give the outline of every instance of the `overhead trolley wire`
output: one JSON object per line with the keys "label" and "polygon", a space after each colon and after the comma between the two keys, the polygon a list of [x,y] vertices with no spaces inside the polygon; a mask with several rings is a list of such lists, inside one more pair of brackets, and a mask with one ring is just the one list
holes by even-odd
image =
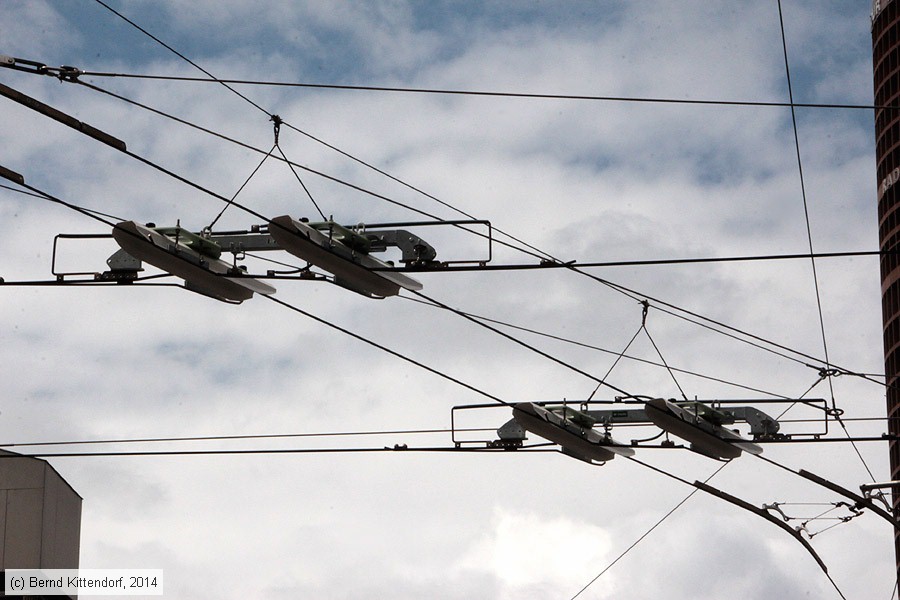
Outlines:
{"label": "overhead trolley wire", "polygon": [[[353,336],[368,342],[371,343],[370,341],[365,339],[366,338],[362,338],[356,334],[353,334],[353,333],[338,327],[336,327],[340,330]],[[331,326],[335,326],[331,324],[305,312],[301,310],[300,312],[317,320]],[[574,367],[572,367],[572,366],[562,362],[557,359],[553,359],[555,360],[566,366],[580,372],[581,371]],[[475,391],[477,391],[480,393],[489,397],[492,397],[488,394],[487,394],[476,388],[471,388],[470,386],[466,386],[469,387]],[[514,338],[510,338],[512,337],[501,333],[501,335],[504,335],[504,337],[508,337],[509,338],[514,340],[512,341],[519,341]],[[543,354],[549,358],[554,358],[547,355],[541,351],[537,351],[542,354]],[[384,350],[386,348],[384,348],[377,344],[372,344]],[[832,581],[830,575],[829,578],[835,586],[836,590],[837,588],[837,587],[833,580]],[[99,0],[97,0],[99,3],[104,5],[105,7],[106,5],[104,3]],[[410,361],[414,363],[415,364],[419,364],[417,365],[422,366],[421,364],[414,361]],[[268,298],[271,300],[276,301],[280,303],[280,302],[273,298]],[[455,310],[448,307],[444,307],[450,310]],[[489,329],[493,330],[494,331],[498,331],[494,329],[489,327]],[[444,375],[438,372],[438,374],[439,374],[446,377],[446,375]],[[311,449],[303,449],[303,451],[306,451]],[[398,355],[402,358],[406,358],[401,355]],[[443,449],[446,450],[454,450],[451,448],[449,449]],[[828,364],[827,359],[827,355],[826,358],[826,364]],[[594,378],[588,374],[585,375],[589,375],[587,376]],[[228,453],[232,453],[232,451],[228,451]],[[454,380],[455,381],[458,383],[460,383],[458,381]],[[526,347],[531,347],[527,345],[526,345]],[[669,473],[670,476],[675,477],[670,474]],[[840,593],[840,591],[838,588],[838,592]],[[135,155],[136,158],[140,158],[138,157]],[[780,7],[780,2],[779,4],[779,9]],[[390,352],[393,354],[396,354],[392,352]],[[500,402],[503,402],[501,399]],[[582,374],[586,374],[584,373],[582,372]],[[332,449],[330,450],[334,450],[336,449]],[[703,489],[705,488],[701,488],[699,489]],[[823,569],[824,571],[824,567],[823,565]],[[843,598],[843,594],[841,594],[842,596]],[[451,380],[453,380],[452,377]],[[493,398],[496,399],[498,398]],[[827,570],[826,573],[827,575]]]}
{"label": "overhead trolley wire", "polygon": [[[331,454],[397,452],[430,452],[437,453],[446,452],[511,454],[502,448],[454,446],[424,447],[384,447],[328,448],[265,448],[243,449],[190,450],[122,451],[72,452],[39,452],[28,454],[10,454],[0,453],[0,459],[24,457],[45,458],[129,457],[146,456],[202,456],[225,455],[261,455],[284,454]],[[542,443],[529,446],[524,446],[518,449],[527,452],[558,452],[554,449],[546,448],[547,444]]]}
{"label": "overhead trolley wire", "polygon": [[71,445],[116,444],[130,444],[222,441],[300,438],[345,437],[370,436],[405,435],[450,433],[454,431],[467,432],[476,432],[495,431],[493,428],[435,428],[431,429],[408,429],[353,431],[323,432],[309,432],[265,434],[221,435],[158,437],[93,439],[87,440],[51,441],[7,443],[0,443],[0,448]]}
{"label": "overhead trolley wire", "polygon": [[[61,446],[146,444],[228,441],[257,440],[270,440],[300,438],[346,437],[370,437],[394,435],[432,435],[444,433],[462,433],[495,432],[498,428],[451,428],[419,429],[308,433],[258,434],[251,434],[126,438],[118,438],[0,443],[0,448],[13,448]],[[789,444],[848,443],[849,440],[842,438],[823,438],[817,439],[797,438],[777,440],[758,440],[753,443],[768,445],[773,444]],[[682,445],[653,445],[639,444],[634,446],[642,450],[654,450],[673,451],[687,449]],[[880,442],[887,441],[884,437],[854,438],[860,442]],[[807,419],[788,422],[813,422]],[[557,445],[550,441],[547,445]],[[525,447],[534,447],[538,444]]]}

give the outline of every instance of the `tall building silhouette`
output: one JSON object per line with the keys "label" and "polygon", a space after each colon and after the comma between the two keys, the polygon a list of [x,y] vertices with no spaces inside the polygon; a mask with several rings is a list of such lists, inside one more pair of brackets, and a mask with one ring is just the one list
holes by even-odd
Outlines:
{"label": "tall building silhouette", "polygon": [[[880,248],[882,252],[900,252],[900,110],[882,108],[875,111],[878,219]],[[872,12],[873,71],[875,106],[900,106],[900,0],[874,0]],[[888,425],[889,432],[894,436],[900,434],[900,342],[900,254],[881,254],[882,303]],[[891,480],[900,480],[900,444],[893,440],[889,442]],[[900,515],[900,490],[894,489],[892,501],[895,517]],[[900,532],[894,531],[894,539],[898,570],[900,576]]]}

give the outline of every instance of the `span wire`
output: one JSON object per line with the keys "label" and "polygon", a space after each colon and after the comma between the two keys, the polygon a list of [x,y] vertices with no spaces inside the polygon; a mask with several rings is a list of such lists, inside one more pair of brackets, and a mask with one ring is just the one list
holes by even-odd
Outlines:
{"label": "span wire", "polygon": [[597,94],[593,95],[560,93],[536,93],[490,90],[486,90],[368,85],[338,84],[250,79],[220,78],[211,76],[206,78],[198,77],[155,74],[82,70],[79,75],[96,77],[195,83],[212,83],[233,85],[319,89],[435,95],[472,96],[494,98],[632,103],[647,104],[673,104],[707,106],[738,107],[831,109],[852,110],[897,110],[898,106],[848,103],[799,103],[776,101],[701,99],[604,95]]}

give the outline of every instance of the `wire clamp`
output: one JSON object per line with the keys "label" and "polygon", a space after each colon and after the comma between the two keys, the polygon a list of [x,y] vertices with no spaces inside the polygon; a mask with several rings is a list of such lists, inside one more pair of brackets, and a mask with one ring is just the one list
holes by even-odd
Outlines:
{"label": "wire clamp", "polygon": [[818,372],[821,379],[825,379],[829,377],[835,377],[839,376],[843,374],[843,372],[837,369],[833,368],[820,368]]}
{"label": "wire clamp", "polygon": [[72,66],[64,65],[58,68],[56,76],[60,81],[77,82],[78,78],[84,71]]}
{"label": "wire clamp", "polygon": [[279,143],[280,126],[282,125],[283,121],[279,115],[273,114],[269,120],[273,122],[274,134],[274,144],[277,146]]}
{"label": "wire clamp", "polygon": [[844,414],[845,410],[837,407],[834,407],[825,409],[825,414],[834,418],[840,420],[840,417]]}

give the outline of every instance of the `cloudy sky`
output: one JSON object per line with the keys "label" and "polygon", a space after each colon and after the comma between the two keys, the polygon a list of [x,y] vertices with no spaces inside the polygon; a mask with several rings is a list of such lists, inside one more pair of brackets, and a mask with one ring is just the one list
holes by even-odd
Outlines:
{"label": "cloudy sky", "polygon": [[[492,97],[248,85],[234,86],[246,99],[215,83],[83,76],[82,81],[241,142],[244,147],[87,87],[4,69],[0,81],[126,141],[130,151],[224,197],[235,195],[274,143],[271,113],[285,120],[278,142],[288,158],[323,175],[297,171],[322,212],[346,224],[473,218],[490,220],[501,245],[444,225],[416,230],[446,260],[483,260],[491,250],[493,265],[537,264],[521,241],[561,261],[595,262],[808,253],[804,190],[815,252],[877,250],[873,116],[869,110],[797,108],[802,187],[789,107]],[[182,598],[571,598],[694,489],[625,458],[596,468],[554,452],[448,453],[411,451],[50,458],[83,499],[82,568],[165,568],[167,596]],[[509,420],[510,410],[496,402],[585,400],[597,382],[452,313],[402,297],[374,301],[321,281],[274,281],[276,298],[467,384],[462,386],[261,296],[234,307],[172,286],[4,286],[0,335],[4,379],[0,443],[182,437],[446,430],[454,407],[491,402],[496,407],[456,412],[457,427],[492,429]],[[241,80],[616,97],[784,103],[789,98],[777,2],[749,2],[378,2],[195,0],[191,2],[132,0],[109,5],[216,77]],[[455,308],[547,335],[497,325],[502,331],[628,393],[667,398],[736,399],[832,398],[843,411],[849,435],[879,436],[884,418],[884,387],[848,374],[815,385],[824,354],[811,261],[780,261],[416,274],[428,296]],[[716,498],[698,492],[578,597],[587,598],[841,597],[804,548],[778,527]],[[200,229],[214,221],[223,201],[3,98],[0,102],[0,162],[44,193],[122,219]],[[0,7],[0,54],[98,72],[203,77],[204,73],[94,0],[5,0]],[[795,103],[872,104],[870,20],[867,2],[782,0]],[[818,289],[830,362],[857,373],[883,373],[878,262],[872,257],[818,259]],[[0,275],[8,282],[52,280],[53,238],[60,233],[110,233],[107,225],[4,183],[0,191]],[[891,598],[895,576],[891,529],[868,514],[824,532],[834,521],[810,521],[811,542],[846,598]],[[150,443],[10,447],[21,452],[453,447],[450,432]],[[813,517],[843,498],[747,455],[730,463],[709,483],[757,506],[781,501],[788,516]],[[888,476],[886,443],[848,443],[767,444],[764,455],[793,469],[805,468],[851,489]],[[263,217],[319,215],[287,164],[270,158],[236,198]],[[646,448],[636,458],[689,482],[708,478],[721,464],[685,450]],[[65,240],[57,247],[57,270],[99,273],[116,247],[112,240]],[[821,410],[794,407],[781,427],[798,439],[847,437]],[[263,221],[234,205],[217,221],[216,230],[246,229]],[[624,441],[656,435],[646,427],[613,430]],[[476,449],[495,436],[482,430],[464,435]],[[261,274],[273,265],[250,258],[249,270]],[[651,299],[645,330],[640,331],[642,299]],[[602,386],[593,399],[612,400],[618,393]],[[777,416],[789,403],[756,405]],[[264,257],[300,265],[286,253]],[[634,290],[625,295],[597,278]]]}

